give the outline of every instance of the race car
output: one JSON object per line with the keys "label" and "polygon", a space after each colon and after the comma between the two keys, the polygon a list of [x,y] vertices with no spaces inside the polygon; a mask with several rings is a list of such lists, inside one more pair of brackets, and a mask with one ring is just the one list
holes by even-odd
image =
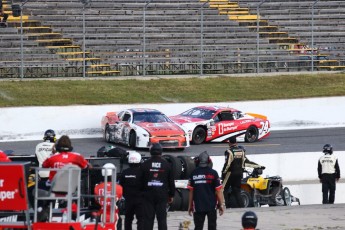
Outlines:
{"label": "race car", "polygon": [[183,150],[187,147],[189,147],[189,140],[188,135],[184,128],[170,120],[167,116],[158,110],[146,108],[133,108],[122,111],[118,113],[114,112],[109,112],[101,119],[101,125],[103,132],[103,136],[106,142],[110,142],[119,143],[127,145],[133,149],[138,148],[149,148],[154,143],[160,143],[163,148],[174,148],[179,150]]}
{"label": "race car", "polygon": [[184,127],[188,133],[190,142],[197,145],[206,142],[226,142],[230,136],[236,136],[238,142],[246,142],[251,143],[269,136],[270,132],[270,123],[266,116],[252,113],[244,113],[233,108],[217,106],[199,106],[190,109],[178,115],[170,116],[170,119]]}

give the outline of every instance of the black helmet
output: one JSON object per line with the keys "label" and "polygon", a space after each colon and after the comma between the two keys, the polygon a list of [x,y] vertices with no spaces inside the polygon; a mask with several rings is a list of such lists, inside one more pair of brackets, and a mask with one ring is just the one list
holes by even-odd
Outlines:
{"label": "black helmet", "polygon": [[208,151],[205,151],[201,153],[200,152],[199,156],[195,157],[194,159],[196,167],[206,167],[210,165],[208,164],[212,161],[211,160],[207,152]]}
{"label": "black helmet", "polygon": [[323,152],[326,154],[332,154],[333,153],[333,149],[332,145],[328,144],[325,144],[323,147]]}
{"label": "black helmet", "polygon": [[252,211],[247,211],[243,214],[242,219],[242,224],[243,228],[256,228],[258,219],[256,214]]}
{"label": "black helmet", "polygon": [[162,147],[159,143],[155,143],[151,145],[150,150],[150,154],[153,155],[161,155],[163,150],[162,151]]}
{"label": "black helmet", "polygon": [[45,131],[43,140],[45,141],[49,140],[51,142],[55,142],[56,140],[56,136],[54,130],[50,129],[49,129]]}
{"label": "black helmet", "polygon": [[229,145],[232,145],[237,143],[236,136],[232,136],[227,140],[229,141]]}

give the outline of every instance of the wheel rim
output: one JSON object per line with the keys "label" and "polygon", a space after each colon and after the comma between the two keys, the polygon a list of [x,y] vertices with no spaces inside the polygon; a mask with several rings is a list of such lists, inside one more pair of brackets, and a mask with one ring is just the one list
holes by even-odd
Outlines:
{"label": "wheel rim", "polygon": [[247,142],[252,143],[250,142],[255,142],[257,140],[258,136],[258,131],[255,127],[251,127],[247,130],[246,135]]}
{"label": "wheel rim", "polygon": [[206,136],[206,135],[205,131],[201,128],[197,128],[195,134],[193,136],[193,142],[196,144],[200,144],[205,140]]}

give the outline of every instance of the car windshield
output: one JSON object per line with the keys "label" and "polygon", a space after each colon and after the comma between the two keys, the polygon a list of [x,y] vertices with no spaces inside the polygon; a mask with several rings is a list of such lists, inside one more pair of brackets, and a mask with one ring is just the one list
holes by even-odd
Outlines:
{"label": "car windshield", "polygon": [[142,122],[157,123],[166,122],[170,122],[169,118],[165,115],[161,113],[134,113],[134,123]]}
{"label": "car windshield", "polygon": [[199,108],[193,108],[191,109],[186,111],[181,114],[183,116],[191,117],[196,118],[207,119],[211,119],[215,113],[217,111],[207,109]]}

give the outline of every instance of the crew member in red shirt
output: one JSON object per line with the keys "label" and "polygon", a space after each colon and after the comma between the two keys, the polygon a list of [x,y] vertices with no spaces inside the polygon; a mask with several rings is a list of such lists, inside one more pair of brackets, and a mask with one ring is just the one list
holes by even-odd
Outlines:
{"label": "crew member in red shirt", "polygon": [[0,162],[11,162],[11,161],[8,157],[6,153],[1,150],[0,151]]}
{"label": "crew member in red shirt", "polygon": [[[115,168],[115,165],[111,163],[108,163],[103,166],[102,173],[102,174],[105,178],[107,175],[107,184],[104,182],[101,183],[96,185],[94,189],[94,194],[100,197],[96,197],[96,201],[101,207],[99,211],[100,216],[104,213],[104,195],[105,195],[104,191],[106,190],[106,195],[108,196],[106,202],[106,221],[108,222],[110,221],[111,207],[111,197],[110,199],[112,188],[112,182],[111,180],[112,174]],[[123,193],[123,189],[121,185],[117,184],[116,185],[116,197],[115,202],[122,198]],[[119,218],[119,211],[116,206],[115,216],[114,220],[116,224]]]}
{"label": "crew member in red shirt", "polygon": [[[55,168],[60,169],[64,167],[65,165],[69,164],[73,164],[78,166],[82,169],[84,169],[90,166],[88,162],[82,155],[78,153],[72,152],[73,148],[71,144],[71,140],[70,139],[67,135],[63,135],[58,141],[56,145],[56,149],[57,153],[48,158],[43,162],[42,167],[45,168]],[[49,174],[49,178],[46,184],[46,189],[49,189],[50,184],[53,179],[55,174],[56,174],[56,171],[52,170]],[[40,188],[44,189],[44,186]]]}

